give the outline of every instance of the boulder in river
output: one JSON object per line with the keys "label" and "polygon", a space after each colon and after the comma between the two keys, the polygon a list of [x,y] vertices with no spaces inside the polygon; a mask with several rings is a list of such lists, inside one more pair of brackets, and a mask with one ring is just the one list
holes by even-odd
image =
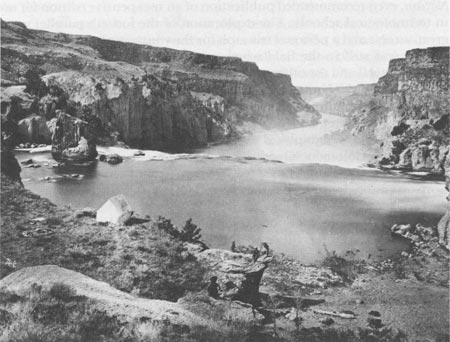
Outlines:
{"label": "boulder in river", "polygon": [[118,164],[122,162],[123,160],[123,159],[120,155],[116,154],[112,154],[108,155],[100,155],[99,158],[100,161],[106,162],[110,164]]}
{"label": "boulder in river", "polygon": [[112,197],[105,202],[101,208],[97,210],[96,219],[99,222],[109,222],[118,225],[124,225],[130,220],[133,213],[130,206],[123,195],[121,194],[116,196]]}

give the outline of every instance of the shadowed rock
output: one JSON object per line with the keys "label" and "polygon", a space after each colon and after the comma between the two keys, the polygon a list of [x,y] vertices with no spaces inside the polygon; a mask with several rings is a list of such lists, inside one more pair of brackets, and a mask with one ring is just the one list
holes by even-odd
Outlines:
{"label": "shadowed rock", "polygon": [[232,300],[237,300],[255,305],[260,305],[260,300],[259,287],[264,271],[268,266],[272,258],[264,255],[259,257],[255,262],[250,254],[236,253],[224,250],[214,249],[208,249],[196,254],[198,259],[208,270],[207,277],[213,276],[217,276],[223,297]]}
{"label": "shadowed rock", "polygon": [[82,163],[95,160],[97,154],[94,135],[87,122],[69,115],[61,111],[57,111],[57,116],[52,136],[52,155],[55,160],[72,163]]}

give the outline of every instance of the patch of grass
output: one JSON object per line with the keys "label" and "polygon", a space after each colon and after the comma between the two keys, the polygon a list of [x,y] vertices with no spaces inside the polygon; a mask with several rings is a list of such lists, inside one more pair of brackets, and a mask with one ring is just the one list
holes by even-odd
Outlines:
{"label": "patch of grass", "polygon": [[56,283],[50,288],[49,293],[50,296],[58,300],[65,301],[70,301],[75,297],[76,293],[76,291],[68,285],[63,283]]}

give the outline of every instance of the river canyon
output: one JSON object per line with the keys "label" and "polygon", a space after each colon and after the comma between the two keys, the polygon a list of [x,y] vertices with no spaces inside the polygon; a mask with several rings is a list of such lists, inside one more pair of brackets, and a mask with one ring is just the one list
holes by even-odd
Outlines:
{"label": "river canyon", "polygon": [[[100,162],[92,167],[24,168],[22,172],[25,187],[59,205],[100,207],[106,199],[119,193],[124,194],[136,212],[156,217],[160,215],[172,219],[178,226],[190,217],[202,228],[204,240],[212,247],[229,248],[232,243],[258,245],[260,241],[267,241],[277,252],[284,253],[307,263],[318,261],[326,255],[326,250],[342,254],[351,249],[360,251],[360,257],[388,257],[406,246],[405,242],[391,235],[389,229],[395,223],[411,223],[436,224],[445,209],[445,190],[442,181],[421,179],[416,175],[382,171],[361,167],[371,153],[349,142],[338,143],[327,140],[327,134],[344,127],[344,118],[323,113],[322,121],[319,125],[288,130],[261,130],[234,143],[214,146],[189,154],[165,154],[145,151],[147,157],[128,157],[118,166]],[[18,160],[30,158],[42,164],[50,158],[50,154],[17,153]],[[135,150],[117,149],[123,155],[132,156]],[[64,177],[74,173],[83,175],[82,180]]]}

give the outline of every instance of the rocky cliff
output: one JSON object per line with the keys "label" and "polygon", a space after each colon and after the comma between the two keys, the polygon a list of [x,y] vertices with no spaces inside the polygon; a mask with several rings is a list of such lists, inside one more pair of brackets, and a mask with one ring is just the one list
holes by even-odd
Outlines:
{"label": "rocky cliff", "polygon": [[450,133],[449,126],[449,47],[433,47],[425,49],[415,49],[406,52],[406,57],[390,61],[387,74],[380,78],[375,86],[373,95],[366,105],[353,111],[350,116],[348,125],[354,135],[363,134],[380,144],[381,150],[377,162],[386,166],[399,168],[408,170],[427,171],[440,174],[444,174],[444,163],[449,150]]}
{"label": "rocky cliff", "polygon": [[[412,171],[424,171],[446,176],[446,188],[449,189],[450,156],[450,133],[449,118],[450,114],[449,79],[449,47],[433,47],[425,49],[415,49],[406,52],[405,58],[394,59],[390,61],[387,74],[380,78],[375,86],[373,96],[364,107],[355,109],[350,115],[348,125],[354,135],[363,135],[380,145],[380,155],[376,158],[374,163],[385,168],[391,168]],[[439,242],[449,248],[450,206],[438,226]]]}
{"label": "rocky cliff", "polygon": [[342,116],[346,116],[350,112],[363,105],[372,97],[375,84],[360,84],[355,86],[335,87],[297,87],[305,100],[316,108],[319,112]]}
{"label": "rocky cliff", "polygon": [[20,119],[33,114],[50,119],[55,116],[55,109],[65,110],[69,115],[88,116],[98,119],[99,136],[110,136],[114,131],[125,143],[141,147],[163,149],[175,149],[200,146],[232,137],[237,132],[236,126],[245,121],[252,121],[267,127],[289,127],[316,123],[320,116],[315,109],[305,102],[296,88],[292,86],[290,77],[261,70],[253,63],[245,62],[238,58],[210,56],[184,51],[106,40],[95,37],[54,33],[29,29],[22,23],[2,21],[1,43],[2,47],[2,93],[11,87],[26,86],[26,92],[34,96],[33,108],[24,109]]}

